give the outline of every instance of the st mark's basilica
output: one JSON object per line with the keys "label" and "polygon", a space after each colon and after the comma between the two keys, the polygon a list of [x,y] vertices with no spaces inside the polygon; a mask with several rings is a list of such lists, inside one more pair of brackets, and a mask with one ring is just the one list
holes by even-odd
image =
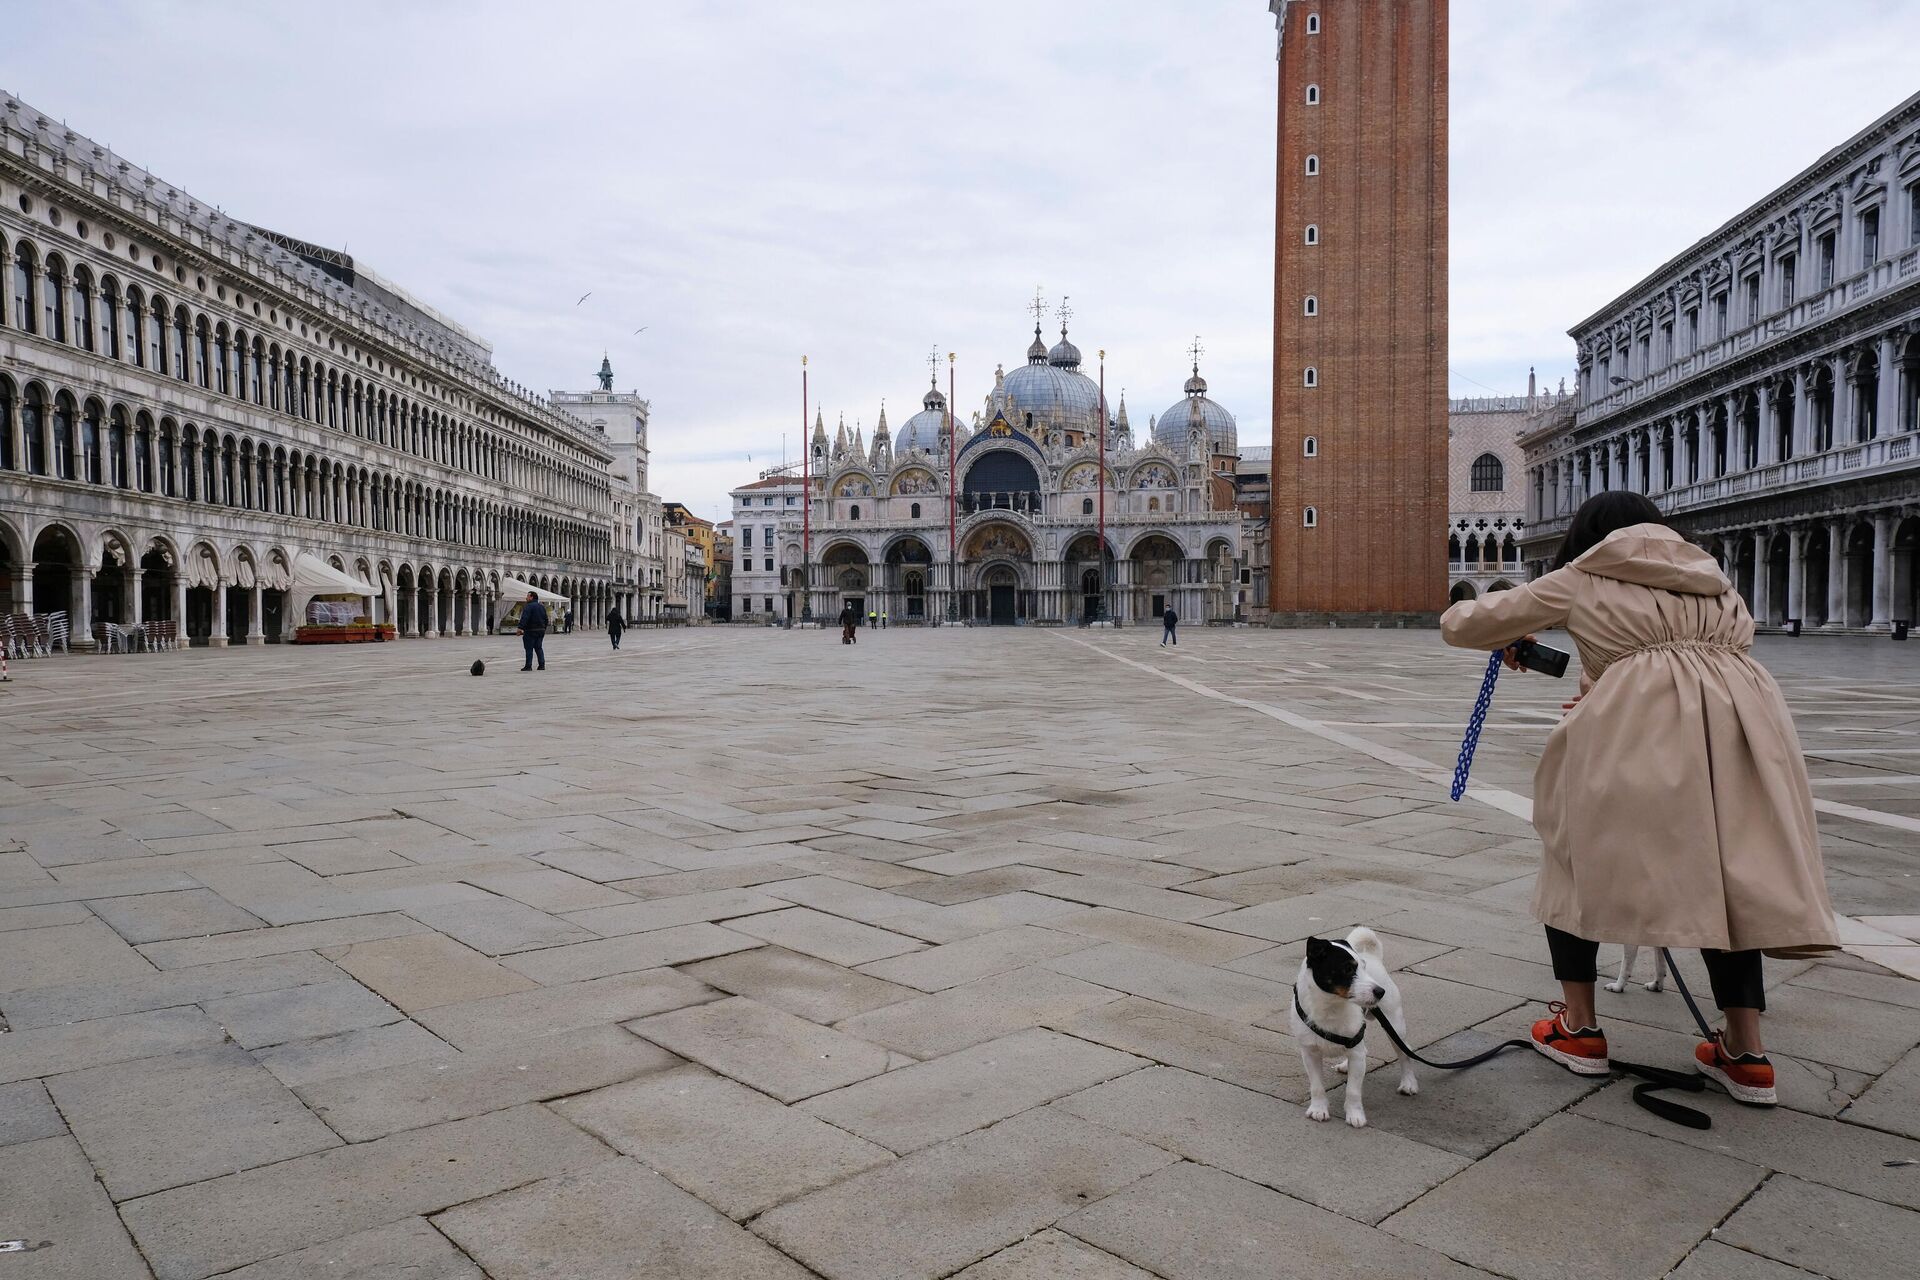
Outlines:
{"label": "st mark's basilica", "polygon": [[[970,422],[950,412],[937,373],[917,412],[891,432],[883,405],[870,447],[858,428],[829,437],[823,416],[816,414],[810,440],[811,521],[801,519],[797,466],[735,490],[735,521],[745,573],[736,574],[743,616],[761,612],[831,619],[848,605],[904,623],[1074,624],[1102,619],[1124,622],[1155,618],[1170,605],[1187,621],[1228,621],[1245,616],[1243,518],[1235,503],[1236,423],[1232,414],[1208,397],[1197,344],[1183,394],[1135,440],[1123,396],[1107,420],[1102,474],[1102,388],[1087,372],[1062,318],[1060,337],[1049,349],[1037,322],[1024,365],[996,368],[992,389]],[[750,576],[778,573],[778,597],[767,589],[763,610]]]}

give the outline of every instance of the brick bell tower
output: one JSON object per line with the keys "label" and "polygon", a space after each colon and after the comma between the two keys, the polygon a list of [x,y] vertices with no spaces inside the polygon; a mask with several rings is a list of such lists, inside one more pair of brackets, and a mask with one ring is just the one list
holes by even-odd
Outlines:
{"label": "brick bell tower", "polygon": [[1279,28],[1270,614],[1273,625],[1416,625],[1430,622],[1445,605],[1447,514],[1447,187],[1448,0],[1269,0]]}

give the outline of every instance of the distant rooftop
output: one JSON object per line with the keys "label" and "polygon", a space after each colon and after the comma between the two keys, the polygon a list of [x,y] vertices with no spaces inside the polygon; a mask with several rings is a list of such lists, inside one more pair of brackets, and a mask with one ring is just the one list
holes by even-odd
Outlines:
{"label": "distant rooftop", "polygon": [[1563,391],[1558,393],[1544,393],[1533,395],[1488,396],[1449,399],[1448,408],[1450,414],[1513,413],[1537,413],[1552,408],[1555,404],[1572,398],[1572,393]]}

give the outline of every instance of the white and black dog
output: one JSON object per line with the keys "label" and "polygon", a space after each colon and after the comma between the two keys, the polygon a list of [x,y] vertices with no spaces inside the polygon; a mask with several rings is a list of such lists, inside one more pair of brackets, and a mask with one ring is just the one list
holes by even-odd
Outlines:
{"label": "white and black dog", "polygon": [[[1305,1115],[1313,1122],[1329,1119],[1325,1065],[1347,1074],[1344,1113],[1347,1124],[1357,1128],[1366,1124],[1362,1093],[1367,1057],[1365,1038],[1367,1011],[1377,1009],[1404,1041],[1406,1028],[1399,992],[1384,964],[1382,942],[1372,930],[1363,927],[1353,930],[1343,942],[1308,937],[1306,954],[1295,982],[1291,1024],[1310,1085],[1310,1101]],[[1416,1095],[1418,1086],[1413,1062],[1402,1053],[1399,1094]]]}
{"label": "white and black dog", "polygon": [[[1626,944],[1623,948],[1623,957],[1618,979],[1604,985],[1609,992],[1623,992],[1632,976],[1639,947],[1633,944]],[[1645,989],[1655,992],[1663,992],[1667,971],[1665,951],[1655,946],[1655,972],[1652,981],[1644,984]]]}

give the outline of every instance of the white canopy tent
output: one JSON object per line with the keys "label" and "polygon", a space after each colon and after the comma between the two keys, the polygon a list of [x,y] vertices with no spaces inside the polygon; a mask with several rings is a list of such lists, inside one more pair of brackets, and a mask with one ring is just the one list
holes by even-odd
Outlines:
{"label": "white canopy tent", "polygon": [[[499,581],[500,593],[496,609],[496,630],[510,630],[517,623],[518,611],[525,603],[525,597],[530,592],[552,611],[557,607],[562,608],[571,603],[569,598],[509,576],[502,576]],[[557,628],[559,620],[556,616],[553,621]]]}
{"label": "white canopy tent", "polygon": [[319,556],[302,550],[295,555],[291,568],[292,618],[307,619],[310,604],[315,600],[353,600],[354,615],[372,617],[373,601],[382,595],[381,588],[351,573],[336,568]]}
{"label": "white canopy tent", "polygon": [[371,598],[380,596],[380,589],[367,581],[333,566],[313,554],[303,551],[295,556],[292,569],[294,586],[315,595],[330,596],[353,596]]}

